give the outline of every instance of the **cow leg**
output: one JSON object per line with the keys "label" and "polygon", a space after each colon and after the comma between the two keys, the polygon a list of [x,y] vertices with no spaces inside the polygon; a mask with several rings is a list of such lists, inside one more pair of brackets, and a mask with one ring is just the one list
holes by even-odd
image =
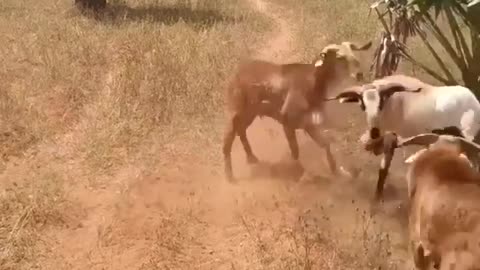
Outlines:
{"label": "cow leg", "polygon": [[393,152],[389,151],[390,152],[384,152],[384,154],[381,161],[380,168],[378,172],[378,177],[376,190],[375,197],[375,201],[379,201],[383,196],[383,192],[386,178],[388,174],[392,159],[393,159]]}
{"label": "cow leg", "polygon": [[250,114],[252,115],[245,116],[243,119],[239,120],[236,126],[237,133],[239,136],[245,152],[246,153],[247,163],[250,164],[258,163],[258,159],[253,152],[251,148],[251,146],[248,140],[246,133],[247,128],[251,125],[256,116],[255,114]]}
{"label": "cow leg", "polygon": [[337,167],[336,162],[331,151],[330,146],[323,134],[319,126],[316,126],[310,125],[305,128],[305,130],[310,137],[321,147],[326,151],[326,154],[329,167],[333,174],[337,174]]}
{"label": "cow leg", "polygon": [[296,161],[298,161],[299,157],[299,148],[295,129],[291,127],[288,125],[284,124],[283,127],[285,135],[287,139],[288,143],[291,153],[292,158]]}
{"label": "cow leg", "polygon": [[271,103],[262,103],[259,109],[259,115],[266,116],[270,117],[275,120],[282,124],[283,129],[290,149],[292,158],[297,162],[299,158],[299,150],[298,141],[296,135],[295,128],[285,122],[280,113],[276,108],[278,107]]}
{"label": "cow leg", "polygon": [[235,124],[237,116],[235,114],[234,116],[230,117],[227,121],[224,133],[223,144],[224,166],[225,175],[228,181],[232,182],[236,180],[235,179],[233,175],[232,167],[231,154],[232,147],[236,134]]}

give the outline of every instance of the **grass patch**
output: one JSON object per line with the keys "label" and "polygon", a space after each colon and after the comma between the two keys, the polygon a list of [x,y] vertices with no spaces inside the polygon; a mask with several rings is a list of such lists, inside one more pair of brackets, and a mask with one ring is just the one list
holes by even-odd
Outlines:
{"label": "grass patch", "polygon": [[64,187],[64,182],[59,173],[54,172],[50,167],[40,172],[35,172],[31,174],[32,179],[26,181],[18,184],[15,182],[10,186],[1,191],[0,196],[0,210],[2,214],[0,221],[0,267],[3,269],[30,269],[35,266],[36,255],[35,248],[35,243],[41,239],[41,232],[46,228],[53,226],[63,226],[67,219],[68,214],[66,213],[71,205],[67,202]]}
{"label": "grass patch", "polygon": [[[218,129],[211,128],[222,115],[224,81],[239,59],[249,54],[260,32],[270,29],[268,23],[241,0],[224,1],[216,0],[190,2],[173,0],[111,1],[105,14],[99,17],[85,16],[76,11],[70,1],[27,0],[23,1],[5,0],[0,3],[0,41],[1,45],[0,80],[2,87],[0,94],[0,145],[2,178],[15,182],[16,186],[2,184],[0,191],[0,208],[2,212],[0,223],[0,269],[31,269],[38,257],[35,246],[41,238],[41,231],[48,226],[62,226],[63,219],[67,216],[64,186],[72,184],[68,178],[80,183],[85,180],[77,176],[95,178],[108,173],[134,158],[149,160],[153,154],[158,156],[169,140],[189,134],[200,135],[195,142],[218,140]],[[14,156],[27,158],[20,165],[26,172],[19,176],[5,170]],[[27,150],[39,147],[55,154],[34,151],[26,156]],[[74,174],[70,166],[80,166],[81,174]],[[67,151],[61,148],[69,146],[74,150]],[[64,151],[70,154],[57,154]]]}
{"label": "grass patch", "polygon": [[262,266],[260,269],[378,269],[386,269],[391,270],[396,269],[397,260],[392,257],[391,242],[388,234],[378,232],[380,228],[379,224],[375,224],[375,220],[369,217],[364,213],[357,212],[352,219],[357,221],[347,230],[341,230],[332,214],[328,214],[322,207],[313,211],[298,215],[294,222],[288,222],[284,220],[278,224],[269,224],[242,216],[243,223],[251,241],[256,248],[253,252],[256,259],[252,259]]}

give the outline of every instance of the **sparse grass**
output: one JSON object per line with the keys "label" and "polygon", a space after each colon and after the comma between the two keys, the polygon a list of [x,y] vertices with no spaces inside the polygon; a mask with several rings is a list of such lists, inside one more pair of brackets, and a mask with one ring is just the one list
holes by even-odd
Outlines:
{"label": "sparse grass", "polygon": [[[341,0],[337,1],[321,0],[305,0],[300,6],[295,0],[273,0],[291,7],[292,14],[297,14],[299,37],[300,58],[306,61],[310,62],[313,57],[318,54],[320,49],[325,45],[329,43],[338,43],[344,41],[353,41],[363,44],[370,40],[374,42],[371,50],[367,53],[363,54],[363,69],[368,70],[372,61],[373,51],[376,47],[379,41],[380,34],[383,29],[374,11],[370,12],[369,6],[373,1],[361,0]],[[418,61],[423,63],[437,71],[441,71],[436,62],[418,37],[409,38],[408,47],[412,55]],[[438,82],[419,68],[414,68],[411,64],[406,61],[402,61],[398,71],[415,76],[428,82],[438,84]],[[453,66],[452,60],[445,56],[446,66]],[[431,38],[432,45],[435,49],[439,49],[440,45]],[[460,75],[458,71],[452,70],[453,74],[457,77]],[[440,17],[439,19],[441,27],[445,24]]]}
{"label": "sparse grass", "polygon": [[36,257],[35,250],[35,242],[40,240],[41,231],[50,226],[63,226],[69,217],[68,211],[72,205],[67,201],[64,186],[64,180],[51,166],[31,173],[28,177],[33,177],[25,181],[15,182],[1,191],[0,196],[0,210],[2,214],[0,221],[0,265],[2,269],[31,269],[35,264]]}
{"label": "sparse grass", "polygon": [[392,257],[392,248],[388,234],[380,231],[380,226],[365,213],[356,213],[357,223],[351,225],[346,231],[340,228],[346,228],[345,224],[337,225],[335,218],[321,207],[303,214],[298,215],[294,222],[284,221],[278,224],[268,224],[268,230],[263,223],[253,219],[248,221],[242,216],[244,226],[249,235],[251,241],[255,243],[257,247],[256,254],[263,269],[340,269],[344,270],[351,269],[390,269],[388,270],[399,269],[399,261]]}
{"label": "sparse grass", "polygon": [[[50,226],[58,226],[67,214],[64,186],[85,183],[85,179],[95,180],[134,159],[143,159],[152,164],[162,158],[162,151],[168,141],[190,134],[199,135],[196,142],[217,140],[220,135],[213,127],[221,115],[223,102],[223,83],[231,68],[252,49],[258,33],[267,30],[269,26],[265,19],[251,10],[244,1],[198,0],[194,6],[188,1],[172,0],[112,1],[105,15],[98,17],[84,16],[75,10],[71,1],[26,0],[22,1],[6,0],[0,2],[0,84],[0,146],[2,179],[7,179],[0,187],[0,207],[2,214],[0,221],[0,269],[29,269],[36,261],[35,245],[43,229]],[[17,175],[13,165],[19,160],[24,171]],[[97,183],[90,181],[87,186]],[[156,155],[153,161],[147,161]]]}

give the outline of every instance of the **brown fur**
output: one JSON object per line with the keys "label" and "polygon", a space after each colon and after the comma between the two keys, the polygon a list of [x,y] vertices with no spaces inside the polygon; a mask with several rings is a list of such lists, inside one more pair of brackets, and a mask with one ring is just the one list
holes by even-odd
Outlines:
{"label": "brown fur", "polygon": [[480,176],[475,170],[471,168],[467,160],[459,158],[461,151],[458,149],[454,149],[453,146],[444,146],[431,149],[417,158],[413,167],[412,168],[412,173],[420,180],[424,181],[424,179],[434,179],[433,181],[439,184],[447,184],[470,183],[480,183]]}
{"label": "brown fur", "polygon": [[[439,144],[433,149],[429,149],[416,158],[408,172],[409,181],[414,185],[411,201],[409,220],[410,241],[417,269],[428,269],[430,264],[440,265],[444,257],[448,255],[451,261],[454,252],[458,242],[453,242],[452,237],[462,233],[473,237],[473,233],[478,230],[480,223],[480,174],[470,167],[467,160],[459,157],[460,151],[455,145]],[[464,269],[475,269],[466,267],[468,256],[453,256],[454,262],[458,265],[464,265]],[[467,247],[467,252],[477,252]]]}
{"label": "brown fur", "polygon": [[478,228],[473,232],[463,232],[452,234],[447,236],[444,241],[440,244],[436,250],[433,249],[429,259],[434,263],[438,264],[438,270],[450,270],[453,264],[455,266],[454,270],[480,270],[480,232]]}
{"label": "brown fur", "polygon": [[342,79],[341,74],[337,74],[337,68],[349,69],[346,57],[337,58],[336,52],[332,50],[325,54],[324,63],[316,68],[314,64],[293,63],[289,64],[277,64],[260,60],[253,60],[241,63],[237,71],[228,86],[226,96],[227,126],[225,130],[223,148],[226,175],[229,180],[234,180],[231,163],[231,149],[235,136],[239,136],[247,156],[247,163],[254,163],[259,162],[251,148],[246,135],[246,130],[257,116],[268,116],[282,123],[293,159],[298,160],[299,156],[298,144],[294,130],[301,128],[305,130],[315,142],[325,149],[331,170],[336,173],[336,165],[328,144],[321,133],[318,123],[314,123],[309,119],[314,111],[322,113],[327,87],[337,79]]}

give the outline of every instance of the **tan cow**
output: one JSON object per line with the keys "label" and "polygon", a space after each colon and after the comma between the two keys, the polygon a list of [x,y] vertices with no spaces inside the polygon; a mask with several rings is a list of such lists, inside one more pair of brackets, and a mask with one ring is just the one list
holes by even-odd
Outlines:
{"label": "tan cow", "polygon": [[[471,165],[467,157],[480,154],[480,145],[459,137],[427,133],[404,139],[399,138],[397,142],[398,147],[410,145],[430,146],[409,158],[410,166],[407,173],[408,192],[410,200],[409,225],[409,235],[410,245],[416,268],[423,270],[434,268],[445,270],[456,269],[469,270],[480,269],[479,259],[480,213],[480,174]],[[452,263],[457,268],[449,268]]]}

